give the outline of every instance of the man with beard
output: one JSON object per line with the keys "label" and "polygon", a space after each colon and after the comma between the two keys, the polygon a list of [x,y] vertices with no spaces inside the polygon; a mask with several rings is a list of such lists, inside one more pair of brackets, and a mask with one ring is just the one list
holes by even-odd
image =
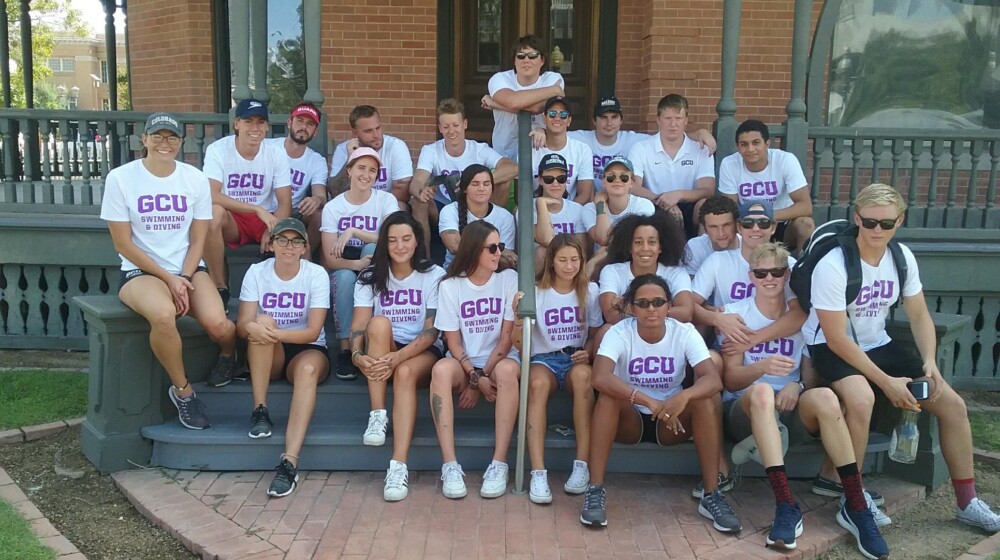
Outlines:
{"label": "man with beard", "polygon": [[358,105],[350,112],[349,117],[353,137],[337,146],[332,156],[328,194],[330,200],[348,189],[351,183],[346,170],[346,164],[354,150],[360,147],[367,147],[376,151],[381,161],[381,168],[372,188],[376,190],[388,191],[398,199],[401,209],[407,210],[410,198],[409,184],[413,174],[413,164],[410,152],[404,141],[396,137],[383,134],[380,114],[376,108],[370,105]]}

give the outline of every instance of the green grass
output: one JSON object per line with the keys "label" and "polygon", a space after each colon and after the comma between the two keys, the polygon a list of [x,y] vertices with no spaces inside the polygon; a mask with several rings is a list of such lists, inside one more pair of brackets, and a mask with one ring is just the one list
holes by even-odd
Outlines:
{"label": "green grass", "polygon": [[22,560],[52,560],[56,556],[53,550],[43,545],[31,530],[30,526],[11,505],[0,499],[0,552],[1,557]]}
{"label": "green grass", "polygon": [[86,413],[87,391],[87,374],[74,372],[33,371],[9,371],[0,373],[0,430],[15,428],[82,416]]}
{"label": "green grass", "polygon": [[981,412],[975,411],[969,413],[974,445],[980,449],[996,452],[1000,452],[1000,415],[990,412]]}

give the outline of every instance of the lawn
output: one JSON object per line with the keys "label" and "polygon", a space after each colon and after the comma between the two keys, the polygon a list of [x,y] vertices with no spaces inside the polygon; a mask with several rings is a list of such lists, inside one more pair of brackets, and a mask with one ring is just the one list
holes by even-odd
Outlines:
{"label": "lawn", "polygon": [[29,525],[10,504],[0,499],[0,550],[3,557],[21,560],[50,560],[55,558],[54,551],[42,545],[32,531]]}
{"label": "lawn", "polygon": [[83,416],[86,411],[88,377],[85,373],[40,370],[12,371],[0,372],[0,430],[8,429],[65,419]]}
{"label": "lawn", "polygon": [[973,436],[974,446],[980,449],[996,452],[1000,452],[1000,414],[992,412],[976,411],[970,411],[969,415]]}

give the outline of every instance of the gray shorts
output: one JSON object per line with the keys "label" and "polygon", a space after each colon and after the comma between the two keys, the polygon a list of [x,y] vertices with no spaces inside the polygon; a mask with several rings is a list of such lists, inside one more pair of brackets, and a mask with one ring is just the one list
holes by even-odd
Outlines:
{"label": "gray shorts", "polygon": [[[751,420],[740,404],[740,399],[735,399],[723,403],[723,423],[725,436],[733,442],[739,442],[752,434]],[[805,442],[818,436],[809,433],[802,421],[797,409],[779,414],[779,421],[787,427],[790,446]]]}

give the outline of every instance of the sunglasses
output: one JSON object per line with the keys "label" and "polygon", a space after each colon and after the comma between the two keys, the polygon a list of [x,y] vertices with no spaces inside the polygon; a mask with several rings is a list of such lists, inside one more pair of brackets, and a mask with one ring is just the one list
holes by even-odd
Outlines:
{"label": "sunglasses", "polygon": [[758,279],[765,279],[769,273],[775,279],[783,277],[788,270],[788,267],[777,267],[773,268],[752,269],[753,275]]}
{"label": "sunglasses", "polygon": [[639,299],[634,301],[633,304],[637,307],[642,309],[646,309],[651,306],[654,308],[658,308],[662,307],[668,303],[668,300],[664,298],[655,298],[651,300],[645,299]]}
{"label": "sunglasses", "polygon": [[882,230],[891,230],[895,228],[898,217],[893,219],[878,220],[870,218],[866,218],[858,214],[858,216],[861,220],[861,225],[866,229],[873,230],[876,226],[880,226]]}
{"label": "sunglasses", "polygon": [[290,245],[295,248],[300,248],[306,246],[306,240],[298,237],[296,238],[288,238],[280,235],[272,237],[272,242],[277,245],[281,247],[286,247]]}
{"label": "sunglasses", "polygon": [[762,230],[770,228],[774,222],[769,218],[741,218],[739,221],[740,226],[744,229],[752,229],[755,224]]}
{"label": "sunglasses", "polygon": [[529,59],[534,60],[540,57],[541,53],[537,51],[533,51],[525,53],[521,52],[515,53],[515,58],[519,60]]}
{"label": "sunglasses", "polygon": [[608,174],[604,175],[604,180],[607,182],[614,182],[619,179],[622,183],[628,183],[632,177],[629,174],[623,173],[617,175],[613,173]]}
{"label": "sunglasses", "polygon": [[571,356],[578,351],[582,350],[582,348],[573,346],[566,346],[560,350],[561,353],[567,355]]}
{"label": "sunglasses", "polygon": [[561,184],[565,184],[568,179],[568,175],[560,175],[558,176],[541,176],[540,178],[544,184],[552,184],[553,182],[557,182]]}
{"label": "sunglasses", "polygon": [[505,244],[501,242],[502,243],[496,243],[484,246],[483,248],[487,250],[492,254],[496,254],[498,252],[503,252],[505,248]]}

